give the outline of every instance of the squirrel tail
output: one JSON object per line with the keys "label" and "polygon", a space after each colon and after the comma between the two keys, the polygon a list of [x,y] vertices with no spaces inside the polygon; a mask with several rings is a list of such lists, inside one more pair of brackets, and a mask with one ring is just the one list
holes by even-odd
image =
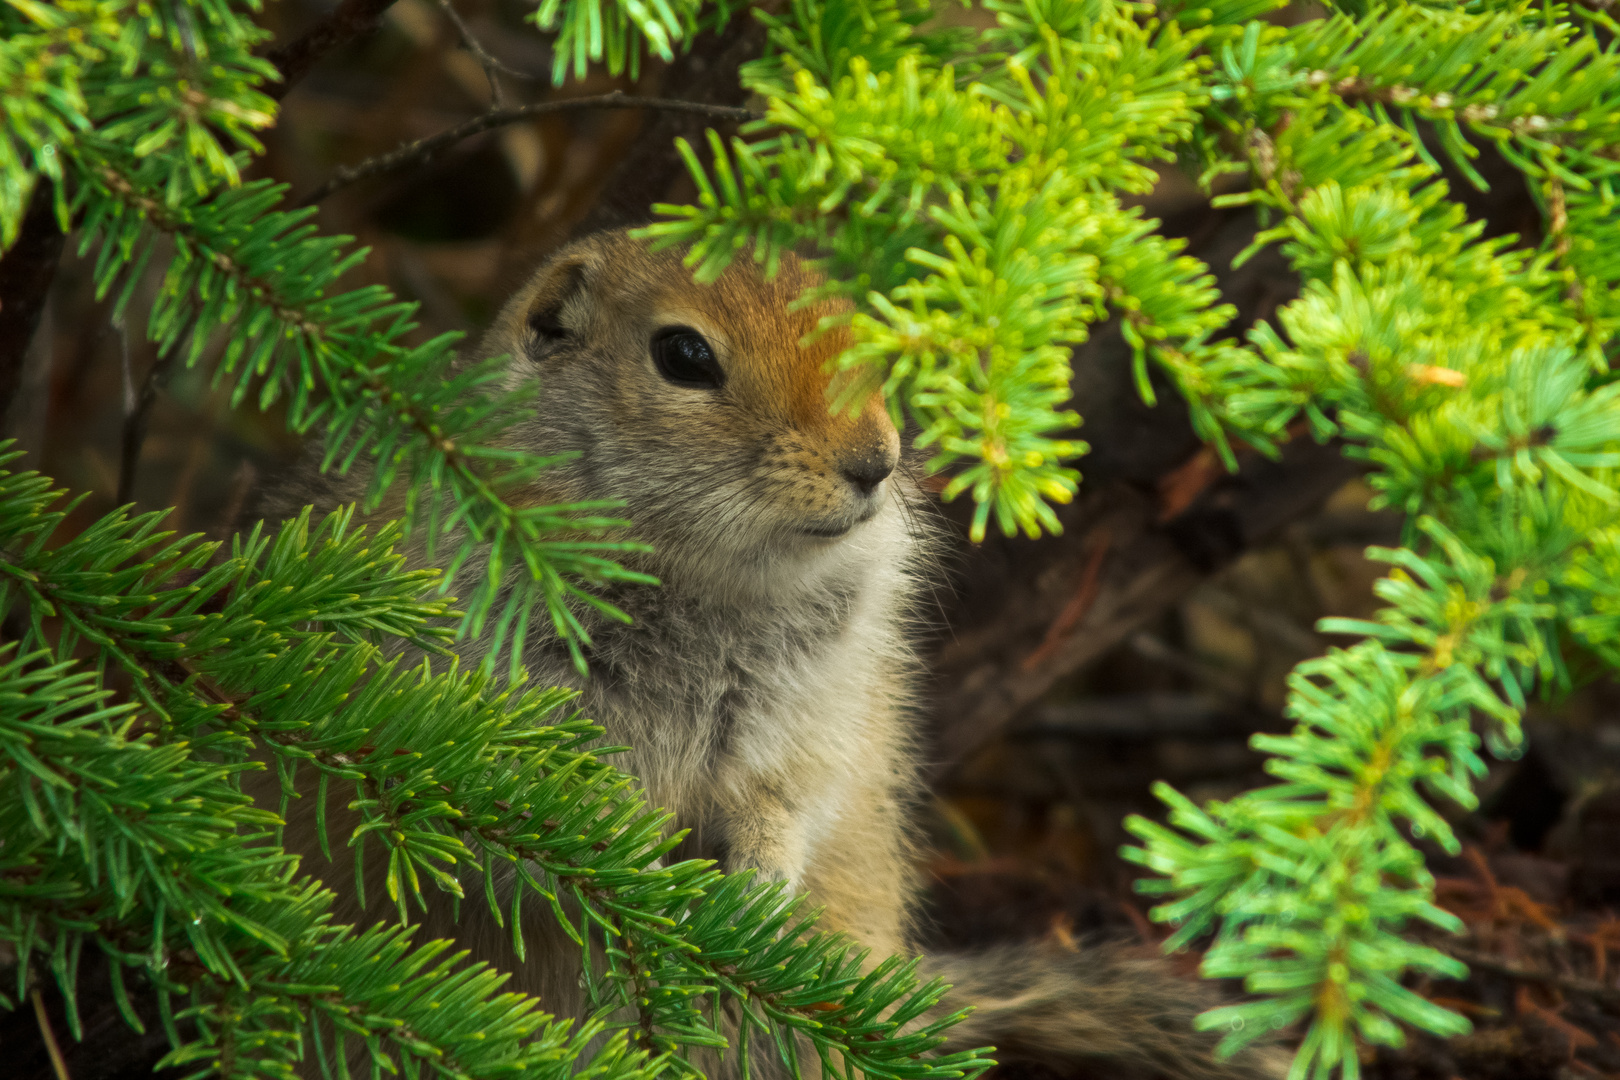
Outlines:
{"label": "squirrel tail", "polygon": [[1251,1048],[1223,1062],[1212,1054],[1219,1036],[1192,1029],[1195,1015],[1217,1003],[1209,987],[1175,976],[1161,957],[1142,955],[1141,950],[1113,944],[1085,945],[1076,950],[1028,944],[1001,946],[974,953],[932,955],[925,960],[925,974],[940,976],[953,985],[940,1007],[950,1012],[970,1004],[975,1011],[949,1030],[944,1052],[994,1045],[998,1062],[1036,1065],[1067,1080],[1144,1080],[1161,1077],[1177,1080],[1258,1080],[1285,1076],[1288,1057],[1274,1047]]}

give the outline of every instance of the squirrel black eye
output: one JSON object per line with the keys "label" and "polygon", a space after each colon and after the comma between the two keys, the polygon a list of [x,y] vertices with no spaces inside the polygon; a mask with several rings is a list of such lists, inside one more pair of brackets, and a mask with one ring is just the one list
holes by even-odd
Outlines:
{"label": "squirrel black eye", "polygon": [[707,389],[717,389],[724,384],[724,375],[710,345],[702,335],[688,327],[677,326],[660,329],[651,340],[651,354],[658,371],[668,381],[677,385]]}

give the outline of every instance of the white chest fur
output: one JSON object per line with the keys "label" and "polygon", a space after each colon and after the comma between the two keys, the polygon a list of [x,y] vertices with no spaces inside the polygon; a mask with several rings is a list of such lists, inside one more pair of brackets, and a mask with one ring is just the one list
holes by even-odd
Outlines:
{"label": "white chest fur", "polygon": [[907,562],[911,544],[897,508],[824,553],[808,566],[787,566],[769,590],[717,603],[713,589],[687,590],[676,580],[661,588],[635,588],[612,597],[634,618],[629,626],[601,621],[592,626],[591,677],[579,680],[554,641],[532,644],[527,656],[536,676],[579,687],[581,711],[604,726],[609,742],[633,747],[615,763],[640,778],[651,801],[720,843],[730,869],[750,867],[793,884],[851,802],[847,793],[894,755],[896,726],[912,663],[901,630],[913,585]]}

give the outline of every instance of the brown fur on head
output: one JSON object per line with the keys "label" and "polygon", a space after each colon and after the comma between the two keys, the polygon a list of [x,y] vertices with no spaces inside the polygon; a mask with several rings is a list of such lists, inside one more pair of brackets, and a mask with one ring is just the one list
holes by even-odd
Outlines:
{"label": "brown fur on head", "polygon": [[[699,284],[674,250],[657,253],[623,233],[605,233],[572,244],[552,256],[502,310],[485,343],[485,354],[509,354],[513,384],[538,377],[543,402],[536,421],[519,426],[510,437],[525,449],[579,456],[544,475],[550,497],[623,499],[636,533],[657,548],[653,569],[674,586],[683,581],[755,597],[771,577],[770,591],[843,562],[862,547],[861,536],[898,512],[887,478],[898,461],[899,437],[877,395],[853,414],[830,411],[828,361],[847,345],[847,332],[835,327],[802,346],[823,317],[841,310],[833,301],[794,308],[793,303],[817,279],[791,256],[768,282],[753,261],[739,258],[714,284]],[[690,333],[708,345],[713,362],[711,381],[673,379],[658,350],[695,348]]]}

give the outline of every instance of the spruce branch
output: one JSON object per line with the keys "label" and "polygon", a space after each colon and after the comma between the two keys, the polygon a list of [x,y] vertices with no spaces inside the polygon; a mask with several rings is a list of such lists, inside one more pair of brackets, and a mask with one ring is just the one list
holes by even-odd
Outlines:
{"label": "spruce branch", "polygon": [[[940,998],[941,984],[918,985],[909,965],[890,959],[864,975],[863,959],[842,937],[815,936],[777,886],[724,878],[704,862],[656,865],[679,838],[666,835],[669,815],[648,809],[625,778],[583,747],[602,732],[580,719],[552,720],[570,693],[496,687],[487,675],[404,669],[365,637],[384,626],[431,647],[443,607],[416,599],[432,575],[399,572],[391,530],[372,541],[339,514],[312,530],[305,515],[271,539],[256,532],[234,546],[231,557],[183,584],[175,582],[213,560],[218,545],[169,540],[156,530],[159,516],[111,517],[63,546],[44,546],[63,513],[43,509],[53,495],[39,478],[0,476],[0,501],[14,510],[3,538],[22,552],[0,561],[0,576],[19,585],[34,621],[21,646],[91,644],[135,681],[130,696],[160,717],[156,730],[137,737],[181,761],[196,747],[226,758],[192,783],[223,784],[247,766],[247,747],[257,746],[277,757],[284,792],[293,793],[299,767],[312,767],[323,777],[317,799],[324,803],[328,780],[352,785],[360,821],[349,840],[358,847],[381,845],[389,892],[405,924],[407,899],[423,900],[423,877],[459,898],[465,881],[491,880],[498,866],[547,904],[581,944],[600,933],[610,962],[604,1010],[630,1005],[654,1049],[727,1045],[692,1006],[693,993],[725,992],[761,1010],[756,1022],[777,1041],[799,1037],[876,1075],[947,1079],[986,1064],[971,1052],[918,1062],[953,1016],[900,1036],[897,1032]],[[293,940],[268,924],[256,928],[235,908],[213,913],[220,930],[194,929],[189,940],[204,969],[227,981],[245,979],[221,932],[271,943]],[[258,822],[259,851],[285,860],[265,839],[274,816],[239,808],[228,820]],[[575,929],[557,901],[567,893],[587,920]],[[223,872],[193,858],[188,870],[212,881]],[[233,845],[213,842],[227,866],[240,857]],[[171,831],[145,837],[145,845],[176,842]],[[486,885],[493,915],[504,914]]]}
{"label": "spruce branch", "polygon": [[[224,1076],[293,1076],[299,1030],[318,1017],[350,1032],[374,1044],[387,1042],[442,1075],[491,1077],[546,1060],[570,1032],[515,995],[492,996],[499,979],[475,967],[453,973],[455,957],[429,967],[449,946],[439,941],[407,952],[408,932],[381,926],[360,936],[325,922],[331,893],[292,879],[290,859],[265,841],[262,825],[274,816],[250,809],[226,780],[238,767],[199,763],[184,744],[159,747],[146,735],[126,738],[133,704],[108,708],[109,691],[97,689],[92,673],[71,661],[12,651],[0,674],[8,693],[0,714],[0,733],[12,754],[2,775],[9,853],[0,877],[4,899],[0,933],[17,950],[19,980],[26,978],[36,950],[46,949],[78,1036],[74,998],[77,943],[89,936],[108,956],[121,1009],[136,1027],[119,972],[126,967],[142,971],[158,985],[172,1045],[168,1064],[208,1061]],[[97,851],[95,860],[41,858],[54,845],[72,853]],[[198,1037],[180,1036],[179,1025],[191,1021]],[[238,992],[251,984],[255,992],[251,1008]],[[167,1002],[176,995],[191,1003],[177,1012]],[[457,1021],[445,1024],[447,1003]]]}
{"label": "spruce branch", "polygon": [[[167,160],[164,197],[170,204],[186,193],[203,194],[217,184],[236,185],[240,180],[234,149],[262,152],[254,133],[273,122],[274,104],[257,86],[276,77],[275,68],[249,51],[268,35],[230,3],[220,6],[206,38],[199,37],[189,7],[133,4],[130,0],[76,0],[60,5],[10,3],[0,10],[0,65],[11,122],[0,142],[0,164],[7,166],[0,197],[0,241],[14,236],[13,208],[20,205],[37,176],[49,177],[60,190],[65,161],[80,138],[93,129],[102,138],[128,147],[136,157],[160,156]],[[65,225],[65,193],[58,191],[57,212]],[[184,150],[171,156],[163,153],[177,146]]]}
{"label": "spruce branch", "polygon": [[[1196,37],[1142,27],[1112,12],[1071,39],[1040,34],[1010,67],[1004,86],[987,79],[982,95],[960,91],[956,74],[918,44],[900,48],[893,37],[869,59],[835,36],[792,51],[777,66],[755,67],[751,78],[773,93],[764,122],[744,131],[777,133],[751,142],[734,140],[727,154],[713,134],[714,177],[683,149],[700,191],[700,206],[657,208],[674,218],[643,231],[661,243],[684,241],[700,277],[713,277],[747,245],[770,274],[784,250],[808,243],[820,249],[833,281],[863,307],[850,322],[856,344],[836,361],[848,378],[835,409],[877,389],[904,402],[922,426],[921,445],[935,447],[934,470],[962,462],[944,496],[971,491],[978,506],[972,533],[981,537],[992,515],[1003,531],[1039,532],[1060,527],[1048,503],[1071,499],[1079,475],[1063,463],[1084,451],[1084,444],[1060,436],[1078,419],[1059,407],[1068,395],[1067,347],[1084,339],[1086,324],[1103,315],[1102,297],[1158,317],[1149,333],[1204,336],[1226,321],[1195,262],[1181,261],[1167,280],[1154,262],[1123,253],[1152,226],[1134,221],[1100,187],[1145,190],[1153,174],[1138,161],[1160,155],[1155,140],[1190,133],[1197,88]],[[817,20],[827,5],[805,3],[794,10],[797,25],[862,41],[858,24]],[[1081,95],[1057,89],[1081,78],[1095,88]],[[792,23],[773,23],[776,40],[786,42]]]}
{"label": "spruce branch", "polygon": [[[509,495],[548,463],[490,446],[512,401],[467,402],[469,392],[489,378],[488,364],[447,377],[453,334],[410,349],[402,345],[411,309],[376,287],[343,293],[333,286],[359,255],[340,256],[342,239],[308,245],[307,211],[270,211],[281,189],[258,183],[172,208],[117,166],[118,154],[84,145],[77,151],[91,169],[81,200],[98,190],[110,197],[88,213],[81,248],[101,239],[98,286],[105,291],[122,275],[125,281],[114,314],[127,302],[134,277],[130,269],[145,264],[152,229],[179,240],[166,287],[148,325],[161,350],[185,350],[187,365],[197,363],[213,329],[237,324],[219,360],[218,376],[236,375],[233,401],[242,401],[261,377],[257,401],[263,408],[290,390],[289,423],[301,432],[323,423],[328,432],[327,463],[345,469],[364,452],[375,461],[366,498],[375,507],[396,479],[408,485],[404,505],[408,522],[425,512],[430,525],[424,546],[434,552],[443,503],[453,500],[456,529],[451,580],[475,549],[488,551],[490,572],[472,586],[466,632],[479,632],[502,590],[505,567],[523,566],[527,571],[507,599],[497,627],[512,626],[514,614],[542,605],[581,665],[584,628],[565,604],[576,601],[616,614],[581,583],[651,580],[612,561],[611,555],[643,549],[631,541],[601,537],[625,523],[600,515],[608,503],[518,507]],[[557,532],[585,533],[583,541],[555,539]]]}
{"label": "spruce branch", "polygon": [[[1409,968],[1459,974],[1462,969],[1399,935],[1411,919],[1459,928],[1431,903],[1432,882],[1402,830],[1457,846],[1430,798],[1472,806],[1471,777],[1482,772],[1469,713],[1488,716],[1493,750],[1513,753],[1518,712],[1530,687],[1559,677],[1557,590],[1584,555],[1585,539],[1613,528],[1616,498],[1607,474],[1620,426],[1608,389],[1589,390],[1566,323],[1534,303],[1553,296],[1549,259],[1484,244],[1432,174],[1415,136],[1378,117],[1296,92],[1302,82],[1266,65],[1257,28],[1221,55],[1227,86],[1212,110],[1240,149],[1255,186],[1228,202],[1258,202],[1286,217],[1254,246],[1278,239],[1307,282],[1305,295],[1278,315],[1288,339],[1261,327],[1252,336],[1271,373],[1228,403],[1232,409],[1303,409],[1319,436],[1342,431],[1371,463],[1380,498],[1417,516],[1424,547],[1380,554],[1400,567],[1377,591],[1391,606],[1375,624],[1328,619],[1321,630],[1369,636],[1359,646],[1296,668],[1288,709],[1300,723],[1292,737],[1255,736],[1282,785],[1199,810],[1165,787],[1173,831],[1136,818],[1130,827],[1147,845],[1127,853],[1167,877],[1141,883],[1147,891],[1174,897],[1155,916],[1180,922],[1175,942],[1215,929],[1205,972],[1242,978],[1261,999],[1209,1013],[1203,1025],[1231,1029],[1223,1045],[1231,1050],[1271,1027],[1310,1018],[1296,1067],[1304,1076],[1354,1071],[1354,1040],[1399,1044],[1394,1018],[1441,1033],[1465,1030],[1465,1022],[1411,996],[1393,978]],[[1279,94],[1269,130],[1252,100],[1240,120],[1220,110],[1256,86]],[[1573,501],[1593,532],[1568,531],[1548,508]],[[1361,130],[1361,158],[1323,151]],[[1464,530],[1489,552],[1470,551],[1452,529]],[[1384,321],[1396,310],[1407,320],[1397,332]],[[1370,82],[1331,88],[1368,94]],[[1385,105],[1415,100],[1398,92]]]}
{"label": "spruce branch", "polygon": [[[1255,736],[1253,745],[1274,755],[1267,767],[1284,784],[1199,810],[1161,784],[1174,827],[1202,836],[1207,845],[1195,852],[1182,835],[1137,817],[1127,825],[1146,845],[1125,854],[1168,878],[1143,882],[1146,891],[1175,898],[1154,915],[1178,923],[1177,944],[1221,923],[1203,970],[1213,976],[1241,976],[1263,999],[1214,1011],[1201,1022],[1209,1028],[1231,1027],[1225,1046],[1234,1050],[1281,1021],[1313,1015],[1299,1067],[1324,1070],[1342,1064],[1348,1030],[1374,1042],[1399,1042],[1400,1034],[1383,1013],[1450,1034],[1468,1029],[1465,1022],[1416,997],[1389,978],[1410,966],[1458,978],[1464,969],[1432,950],[1396,936],[1414,918],[1456,932],[1460,922],[1431,904],[1432,880],[1398,826],[1459,851],[1452,829],[1413,789],[1420,785],[1467,808],[1474,802],[1469,779],[1484,772],[1467,712],[1479,708],[1501,726],[1492,736],[1499,746],[1515,745],[1522,688],[1537,669],[1535,622],[1553,613],[1537,596],[1546,586],[1530,566],[1555,574],[1558,551],[1535,550],[1534,561],[1500,574],[1432,521],[1426,528],[1449,558],[1446,570],[1408,550],[1381,553],[1403,570],[1379,585],[1380,596],[1396,604],[1375,624],[1327,619],[1323,631],[1374,635],[1357,647],[1303,664],[1291,678],[1290,714],[1301,722],[1291,736]],[[1502,681],[1506,702],[1478,673],[1481,666]],[[1381,642],[1419,649],[1390,652]],[[1287,909],[1286,926],[1272,921]],[[1267,974],[1254,970],[1264,956]]]}

